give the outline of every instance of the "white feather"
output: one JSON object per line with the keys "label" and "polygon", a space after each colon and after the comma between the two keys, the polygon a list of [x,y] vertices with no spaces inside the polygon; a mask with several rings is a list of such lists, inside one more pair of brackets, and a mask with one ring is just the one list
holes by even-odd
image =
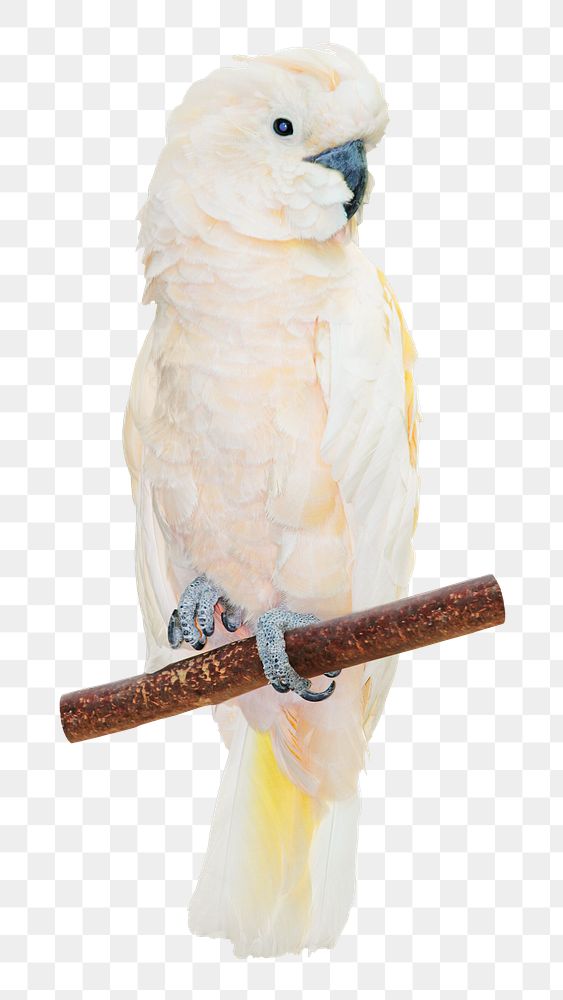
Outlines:
{"label": "white feather", "polygon": [[356,794],[347,799],[330,803],[313,840],[310,861],[310,866],[313,897],[311,924],[307,937],[307,946],[310,951],[320,948],[331,948],[337,940],[345,924],[355,897],[356,881],[356,862],[360,801]]}
{"label": "white feather", "polygon": [[[311,893],[308,872],[308,856],[310,845],[309,823],[299,807],[302,799],[312,818],[322,807],[296,791],[287,778],[272,774],[273,752],[258,741],[270,740],[267,734],[254,732],[241,713],[233,737],[214,812],[205,862],[189,907],[189,927],[194,934],[231,939],[237,956],[269,956],[301,951],[306,943],[311,911]],[[275,794],[281,785],[281,803]]]}
{"label": "white feather", "polygon": [[[355,314],[345,323],[331,323],[330,336],[318,343],[318,372],[328,405],[328,416],[322,447],[322,455],[330,464],[341,491],[354,548],[352,595],[353,611],[393,601],[406,594],[413,564],[412,537],[415,523],[419,483],[417,468],[409,444],[409,435],[416,431],[408,422],[404,369],[410,369],[410,360],[404,356],[402,317],[387,281],[359,252],[360,260]],[[389,657],[365,665],[365,698],[364,727],[368,740],[382,711],[395,673],[398,657]],[[413,405],[412,420],[416,420],[416,399]]]}

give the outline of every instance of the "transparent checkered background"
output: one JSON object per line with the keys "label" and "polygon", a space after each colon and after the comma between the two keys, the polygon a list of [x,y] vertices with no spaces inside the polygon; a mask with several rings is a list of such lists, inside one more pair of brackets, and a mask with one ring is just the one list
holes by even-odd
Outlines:
{"label": "transparent checkered background", "polygon": [[[1,705],[0,989],[2,997],[173,997],[352,998],[358,995],[395,998],[563,996],[563,732],[562,604],[562,339],[562,290],[562,158],[563,7],[557,0],[388,1],[362,0],[84,0],[1,0],[0,61],[0,260],[2,521],[0,619],[4,630]],[[357,905],[337,948],[300,959],[236,961],[229,944],[189,937],[185,907],[204,852],[224,752],[207,711],[84,745],[68,745],[60,730],[56,706],[62,691],[138,672],[144,648],[133,574],[134,514],[119,436],[133,363],[153,313],[142,306],[135,217],[163,142],[165,114],[178,103],[190,81],[211,71],[224,56],[330,39],[356,48],[383,83],[392,114],[388,136],[371,158],[377,188],[361,231],[364,249],[388,272],[415,335],[422,410],[422,497],[414,591],[492,571],[507,595],[508,621],[500,630],[404,656],[364,777]]]}

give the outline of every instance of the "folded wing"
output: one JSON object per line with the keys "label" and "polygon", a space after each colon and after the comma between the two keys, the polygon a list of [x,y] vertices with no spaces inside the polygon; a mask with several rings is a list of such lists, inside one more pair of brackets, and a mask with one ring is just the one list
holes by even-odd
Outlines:
{"label": "folded wing", "polygon": [[[320,329],[317,346],[317,368],[329,412],[321,450],[330,467],[341,492],[354,549],[352,592],[353,609],[358,610],[395,600],[406,594],[413,565],[412,538],[417,518],[419,483],[417,467],[417,426],[419,418],[412,369],[416,354],[404,317],[385,275],[365,260],[365,276],[358,289],[354,313],[349,322],[330,324],[330,329]],[[381,713],[396,667],[396,656],[366,664],[364,676],[364,726],[368,740]]]}

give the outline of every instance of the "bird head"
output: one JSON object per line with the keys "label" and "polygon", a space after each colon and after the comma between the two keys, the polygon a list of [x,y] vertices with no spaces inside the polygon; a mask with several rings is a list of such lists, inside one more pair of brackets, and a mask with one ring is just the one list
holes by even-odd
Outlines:
{"label": "bird head", "polygon": [[191,86],[182,104],[171,114],[168,124],[168,150],[173,150],[176,176],[182,173],[196,208],[210,220],[228,223],[235,231],[264,240],[308,239],[324,242],[342,231],[366,201],[373,185],[365,154],[380,141],[389,117],[380,86],[357,55],[340,45],[314,47],[285,49],[268,56],[238,57],[233,65],[222,67]]}

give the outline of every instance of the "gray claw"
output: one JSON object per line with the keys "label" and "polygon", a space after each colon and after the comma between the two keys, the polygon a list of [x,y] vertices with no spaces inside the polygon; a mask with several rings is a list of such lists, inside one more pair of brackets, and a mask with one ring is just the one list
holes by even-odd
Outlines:
{"label": "gray claw", "polygon": [[276,691],[283,693],[293,691],[307,701],[321,701],[330,696],[335,688],[334,680],[324,691],[318,692],[310,691],[311,683],[309,679],[301,677],[291,665],[286,652],[284,634],[287,629],[304,626],[318,622],[319,618],[312,614],[294,612],[278,606],[266,612],[258,619],[256,633],[256,642],[266,678]]}
{"label": "gray claw", "polygon": [[242,609],[235,606],[223,599],[224,610],[221,614],[221,618],[223,625],[228,632],[236,632],[240,627],[242,623]]}
{"label": "gray claw", "polygon": [[174,649],[179,647],[183,640],[183,636],[179,618],[178,611],[175,609],[170,618],[168,629],[168,637],[169,645]]}
{"label": "gray claw", "polygon": [[277,692],[282,693],[288,693],[290,689],[288,686],[280,682],[275,681],[271,681],[270,684]]}
{"label": "gray claw", "polygon": [[305,700],[315,702],[324,700],[330,696],[335,690],[335,683],[333,680],[330,685],[324,690],[319,692],[307,691],[300,696]]}

